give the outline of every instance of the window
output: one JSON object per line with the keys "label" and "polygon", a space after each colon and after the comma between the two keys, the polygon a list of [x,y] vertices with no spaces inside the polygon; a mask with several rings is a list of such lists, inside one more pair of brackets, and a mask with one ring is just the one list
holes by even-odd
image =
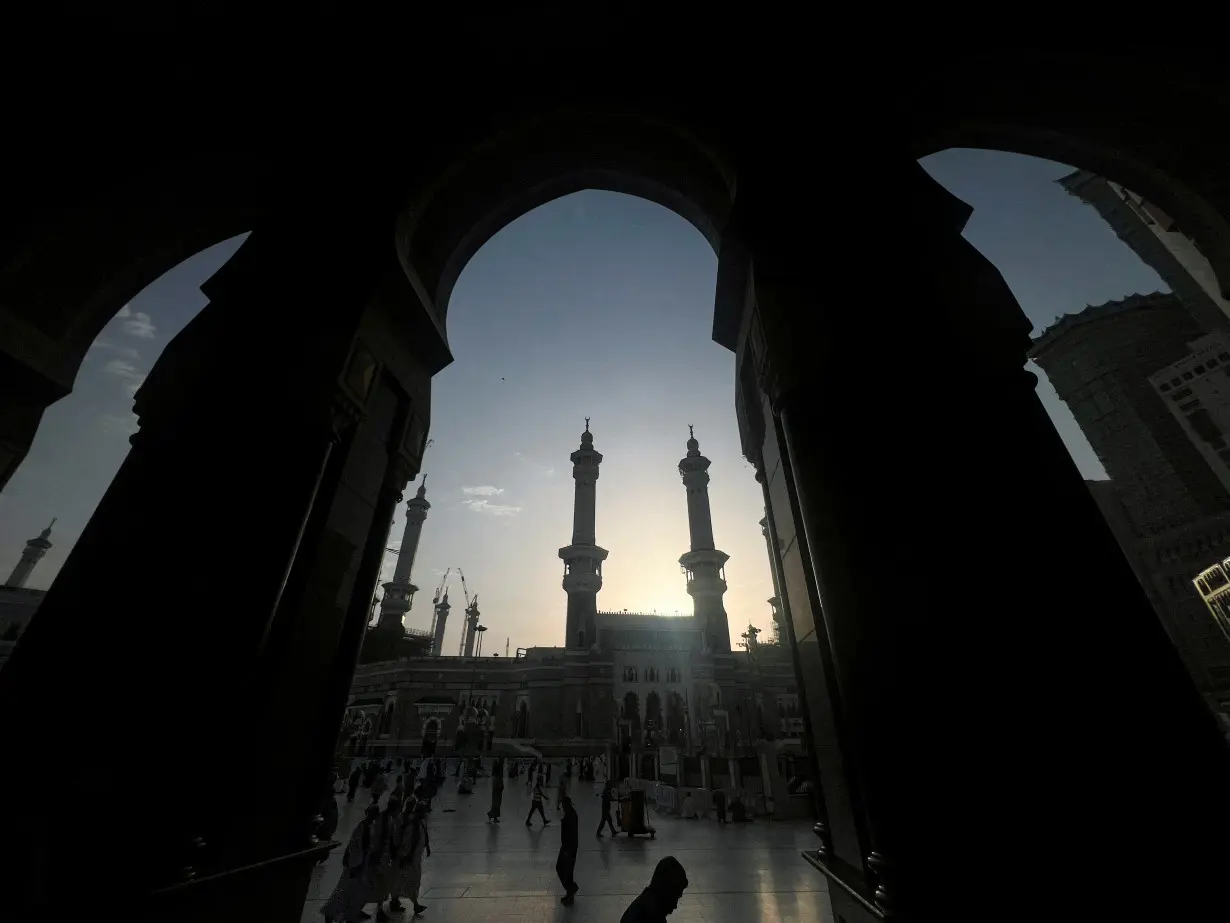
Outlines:
{"label": "window", "polygon": [[1172,387],[1169,383],[1164,383],[1160,386],[1160,390],[1163,392],[1169,391]]}
{"label": "window", "polygon": [[1194,370],[1196,374],[1200,375],[1205,373],[1206,369],[1205,365],[1197,365]]}
{"label": "window", "polygon": [[1181,377],[1185,380],[1192,380],[1194,376],[1192,372],[1184,372]]}

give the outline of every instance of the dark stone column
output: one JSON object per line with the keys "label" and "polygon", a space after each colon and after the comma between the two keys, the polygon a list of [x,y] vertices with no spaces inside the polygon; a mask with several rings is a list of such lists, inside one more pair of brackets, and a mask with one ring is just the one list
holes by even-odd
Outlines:
{"label": "dark stone column", "polygon": [[[4,791],[37,790],[6,816],[2,862],[24,889],[17,906],[74,906],[100,899],[135,910],[159,891],[150,913],[160,919],[208,919],[209,907],[226,907],[229,920],[289,918],[297,912],[312,864],[313,822],[362,637],[393,506],[417,466],[426,436],[429,369],[413,359],[417,304],[392,256],[392,217],[315,203],[313,211],[258,230],[205,288],[211,303],[169,345],[136,399],[141,426],[132,449],[0,678],[0,716],[7,744],[0,768]],[[88,814],[107,840],[80,864],[64,857],[64,834]],[[83,867],[69,882],[59,871],[66,860]]]}
{"label": "dark stone column", "polygon": [[759,446],[834,855],[862,875],[851,884],[865,912],[920,919],[999,918],[1004,911],[1091,916],[1194,916],[1213,900],[1209,883],[1226,860],[1227,748],[1033,392],[1035,379],[1022,369],[1030,327],[996,270],[959,236],[967,211],[905,158],[867,169],[864,202],[830,203],[842,215],[843,270],[873,285],[833,292],[815,266],[818,241],[783,234],[755,216],[756,198],[769,190],[740,182],[749,202],[741,228],[754,259],[754,297],[747,306],[740,350],[741,418],[745,443]]}
{"label": "dark stone column", "polygon": [[0,347],[0,415],[0,490],[4,487],[25,458],[32,444],[46,408],[68,392],[65,387],[32,369],[19,359],[9,355]]}

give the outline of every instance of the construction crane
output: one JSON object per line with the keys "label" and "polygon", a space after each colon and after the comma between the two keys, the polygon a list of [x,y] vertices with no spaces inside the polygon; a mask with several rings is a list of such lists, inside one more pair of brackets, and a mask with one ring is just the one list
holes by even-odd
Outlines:
{"label": "construction crane", "polygon": [[469,593],[462,569],[458,566],[458,572],[463,588],[463,594],[467,603],[465,611],[466,616],[461,639],[458,656],[465,656],[472,653],[475,633],[478,626],[478,595],[471,597]]}
{"label": "construction crane", "polygon": [[451,572],[451,567],[448,567],[435,590],[433,597],[433,602],[431,626],[431,632],[434,638],[439,604],[442,598],[446,596],[447,592],[447,583],[448,577]]}

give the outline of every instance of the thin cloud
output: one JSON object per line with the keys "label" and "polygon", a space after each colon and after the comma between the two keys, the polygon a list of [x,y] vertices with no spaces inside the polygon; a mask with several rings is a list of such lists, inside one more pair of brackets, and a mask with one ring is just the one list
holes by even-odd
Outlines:
{"label": "thin cloud", "polygon": [[471,511],[488,514],[499,517],[519,515],[523,508],[519,506],[493,504],[485,499],[462,501]]}
{"label": "thin cloud", "polygon": [[481,496],[485,497],[494,496],[504,493],[504,489],[488,485],[482,486],[468,486],[460,488],[463,493],[470,496]]}
{"label": "thin cloud", "polygon": [[125,332],[132,336],[143,339],[151,339],[155,337],[156,329],[148,313],[140,312],[132,312],[132,317],[123,321],[123,328]]}
{"label": "thin cloud", "polygon": [[131,394],[135,394],[147,377],[129,362],[123,359],[111,359],[103,367],[104,373],[112,375],[124,381],[126,389]]}
{"label": "thin cloud", "polygon": [[519,451],[513,453],[514,458],[521,464],[526,467],[545,477],[553,477],[556,471],[555,466],[548,466],[529,458]]}
{"label": "thin cloud", "polygon": [[126,334],[143,339],[153,339],[157,330],[148,313],[132,310],[129,305],[124,305],[116,315],[116,320],[120,321],[121,328]]}
{"label": "thin cloud", "polygon": [[107,414],[98,418],[97,424],[103,431],[125,435],[133,435],[139,431],[138,419],[133,413],[125,416]]}
{"label": "thin cloud", "polygon": [[135,359],[139,358],[139,352],[135,348],[121,345],[105,339],[100,339],[91,344],[90,349],[117,354],[129,359]]}

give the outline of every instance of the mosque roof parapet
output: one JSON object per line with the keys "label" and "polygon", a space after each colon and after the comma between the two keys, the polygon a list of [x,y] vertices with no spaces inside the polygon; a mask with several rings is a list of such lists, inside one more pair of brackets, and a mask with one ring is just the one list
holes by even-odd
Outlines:
{"label": "mosque roof parapet", "polygon": [[1079,312],[1059,316],[1050,326],[1043,329],[1033,340],[1032,353],[1050,345],[1060,337],[1078,327],[1090,323],[1099,321],[1138,309],[1163,307],[1168,308],[1182,308],[1182,304],[1176,295],[1156,291],[1148,294],[1135,293],[1118,300],[1111,300],[1099,305],[1089,305]]}
{"label": "mosque roof parapet", "polygon": [[650,612],[623,610],[600,610],[596,614],[600,616],[622,617],[657,618],[680,619],[691,619],[695,617],[689,613],[677,612],[670,613],[662,612]]}

